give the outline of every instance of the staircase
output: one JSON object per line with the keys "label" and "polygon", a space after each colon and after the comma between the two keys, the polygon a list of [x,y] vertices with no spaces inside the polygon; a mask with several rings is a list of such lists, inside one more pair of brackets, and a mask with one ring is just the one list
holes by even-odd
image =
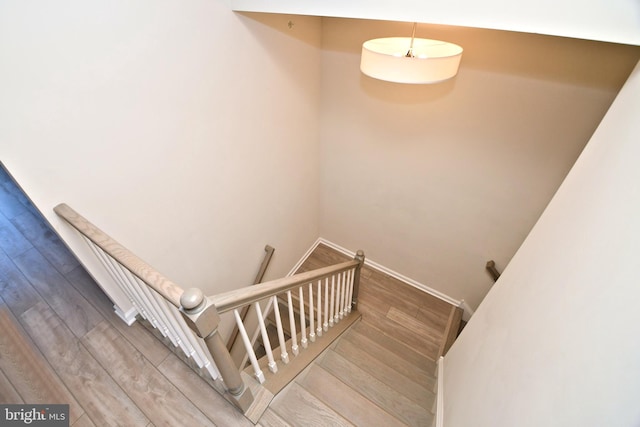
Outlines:
{"label": "staircase", "polygon": [[435,380],[433,373],[434,362],[416,353],[396,340],[388,338],[364,322],[360,322],[346,333],[280,393],[275,397],[263,418],[270,419],[277,418],[284,425],[295,425],[428,426],[433,422],[432,408],[435,398],[432,388]]}
{"label": "staircase", "polygon": [[[362,251],[352,258],[325,244],[318,244],[293,276],[206,297],[199,289],[184,289],[172,282],[111,238],[66,205],[60,204],[55,211],[77,229],[131,299],[138,312],[176,348],[181,349],[195,364],[199,373],[210,378],[208,382],[252,422],[262,425],[393,425],[428,426],[433,424],[435,360],[445,353],[455,338],[462,310],[365,264]],[[217,330],[221,313],[233,312],[242,339],[237,344],[242,346],[250,363],[246,368],[227,348]],[[246,325],[241,319],[240,310],[249,305],[259,327]],[[277,338],[269,335],[265,321],[271,310],[275,315]],[[260,331],[266,354],[259,360],[252,344]],[[282,313],[278,306],[287,307]]]}
{"label": "staircase", "polygon": [[[363,318],[344,333],[289,384],[275,396],[257,424],[264,426],[336,425],[341,426],[430,426],[434,422],[436,358],[447,350],[446,340],[451,330],[458,331],[461,310],[374,269],[364,266],[361,273],[358,309]],[[319,244],[297,272],[306,271],[349,259],[345,255],[325,245]]]}
{"label": "staircase", "polygon": [[[169,337],[154,329],[166,346],[176,351],[182,360],[172,354],[137,322],[128,328],[114,312],[112,304],[46,225],[37,222],[41,219],[7,176],[0,174],[0,231],[12,238],[0,240],[0,274],[0,321],[6,334],[0,334],[0,400],[10,403],[70,403],[71,425],[182,425],[186,422],[195,426],[232,425],[290,426],[303,425],[428,425],[432,419],[435,360],[444,352],[458,329],[459,309],[365,265],[361,270],[358,310],[348,314],[313,343],[329,340],[330,344],[315,357],[311,351],[302,351],[289,365],[303,361],[304,367],[288,381],[271,381],[269,372],[265,384],[258,384],[251,371],[242,372],[243,379],[263,407],[245,417],[223,397],[225,390],[220,381],[207,377],[212,367],[184,355]],[[305,272],[351,259],[321,243],[296,272]],[[23,377],[21,372],[32,372],[37,365],[36,374]],[[163,279],[162,285],[171,288],[171,283]],[[286,369],[282,367],[275,379]]]}

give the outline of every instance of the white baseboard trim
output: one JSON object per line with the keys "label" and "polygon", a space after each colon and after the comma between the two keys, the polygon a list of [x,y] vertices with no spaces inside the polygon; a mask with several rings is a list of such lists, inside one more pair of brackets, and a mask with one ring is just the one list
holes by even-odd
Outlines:
{"label": "white baseboard trim", "polygon": [[443,386],[444,382],[444,357],[441,356],[438,361],[437,364],[438,373],[437,378],[436,408],[435,419],[436,417],[435,427],[444,427],[444,413],[443,415],[444,407],[444,398],[443,394],[444,388]]}
{"label": "white baseboard trim", "polygon": [[466,322],[468,322],[471,317],[474,313],[474,311],[464,299],[460,301],[459,307],[463,309],[463,314],[462,319]]}
{"label": "white baseboard trim", "polygon": [[136,320],[136,316],[138,313],[136,309],[132,307],[131,309],[126,312],[122,311],[119,306],[115,305],[114,306],[114,310],[117,316],[121,318],[128,326],[131,326]]}
{"label": "white baseboard trim", "polygon": [[[463,301],[457,300],[443,293],[388,268],[366,257],[366,252],[365,254],[365,264],[370,267],[382,272],[420,290],[430,294],[455,306],[462,307],[465,311],[471,308],[465,303],[466,307],[462,305]],[[354,257],[356,253],[320,237],[313,248],[314,249],[320,243],[321,243],[349,256]]]}
{"label": "white baseboard trim", "polygon": [[286,277],[292,276],[300,267],[316,248],[320,243],[324,243],[324,239],[320,238],[318,238],[293,267],[288,273]]}
{"label": "white baseboard trim", "polygon": [[[386,267],[366,257],[365,252],[365,265],[382,272],[420,290],[436,297],[455,306],[463,308],[463,321],[464,319],[467,323],[475,311],[463,300],[457,300],[445,294]],[[319,244],[323,244],[350,257],[354,257],[355,253],[326,239],[319,237],[306,252],[288,273],[287,277],[293,275],[316,248]]]}

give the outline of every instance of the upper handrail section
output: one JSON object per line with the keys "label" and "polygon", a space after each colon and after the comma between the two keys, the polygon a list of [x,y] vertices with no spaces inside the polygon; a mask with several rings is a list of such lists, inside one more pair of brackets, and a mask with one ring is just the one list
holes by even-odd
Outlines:
{"label": "upper handrail section", "polygon": [[133,274],[157,292],[169,302],[177,308],[181,307],[180,299],[185,290],[162,275],[151,266],[138,257],[89,221],[66,204],[62,203],[53,208],[56,214],[57,214],[93,243],[99,247],[106,253],[124,266]]}
{"label": "upper handrail section", "polygon": [[259,285],[232,290],[227,292],[208,297],[208,301],[215,306],[219,314],[250,304],[295,288],[313,281],[322,279],[334,274],[340,273],[356,267],[361,263],[357,259],[345,262],[279,279],[274,280],[262,283]]}
{"label": "upper handrail section", "polygon": [[[152,267],[97,227],[65,203],[61,203],[53,209],[56,213],[88,239],[125,267],[132,273],[146,284],[152,288],[177,308],[191,308],[194,296],[190,293],[191,299],[190,304],[182,304],[181,299],[186,290],[162,275]],[[214,304],[219,314],[238,308],[316,280],[357,267],[362,262],[357,259],[338,264],[262,283],[257,286],[246,287],[207,297],[207,305]],[[202,295],[194,297],[200,302],[206,297]]]}

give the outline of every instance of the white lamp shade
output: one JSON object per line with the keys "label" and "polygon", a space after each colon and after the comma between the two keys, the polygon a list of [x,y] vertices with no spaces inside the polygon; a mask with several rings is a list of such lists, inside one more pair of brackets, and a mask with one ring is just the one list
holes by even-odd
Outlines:
{"label": "white lamp shade", "polygon": [[454,77],[457,73],[463,50],[459,45],[436,40],[414,38],[412,51],[414,56],[408,57],[406,55],[410,48],[411,42],[411,37],[389,37],[369,40],[362,44],[361,71],[371,77],[391,82],[420,84],[435,83],[440,82]]}

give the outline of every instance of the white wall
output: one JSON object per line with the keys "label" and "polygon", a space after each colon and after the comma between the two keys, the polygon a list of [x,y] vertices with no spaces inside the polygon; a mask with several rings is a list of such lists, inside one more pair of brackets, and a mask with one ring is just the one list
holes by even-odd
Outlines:
{"label": "white wall", "polygon": [[85,248],[51,210],[57,204],[64,201],[183,287],[201,287],[209,294],[252,284],[267,243],[277,248],[267,277],[283,276],[318,236],[318,136],[320,19],[295,17],[296,24],[289,30],[289,16],[249,16],[233,13],[225,2],[218,0],[171,1],[15,1],[0,2],[0,158],[38,207],[88,264],[92,262]]}
{"label": "white wall", "polygon": [[458,300],[464,299],[475,308],[493,283],[483,267],[492,258],[503,270],[545,207],[601,119],[638,58],[639,48],[527,34],[449,27],[419,26],[419,34],[460,44],[465,50],[457,78],[438,85],[400,85],[372,79],[359,73],[360,46],[365,39],[411,31],[411,24],[324,18],[323,22],[321,164],[322,194],[321,235],[345,248],[364,249],[369,258]]}
{"label": "white wall", "polygon": [[635,305],[640,297],[638,258],[640,250],[640,170],[637,163],[640,158],[640,65],[638,65],[570,173],[503,275],[484,301],[446,357],[444,382],[445,426],[452,427],[601,426],[631,427],[640,425],[640,340],[640,312]]}
{"label": "white wall", "polygon": [[640,44],[640,28],[638,21],[640,14],[640,2],[633,0],[588,0],[578,3],[571,0],[539,0],[527,2],[522,1],[488,0],[423,1],[419,0],[322,0],[230,0],[235,10],[316,15],[318,16],[386,20],[417,22],[516,31],[611,42],[636,45]]}

